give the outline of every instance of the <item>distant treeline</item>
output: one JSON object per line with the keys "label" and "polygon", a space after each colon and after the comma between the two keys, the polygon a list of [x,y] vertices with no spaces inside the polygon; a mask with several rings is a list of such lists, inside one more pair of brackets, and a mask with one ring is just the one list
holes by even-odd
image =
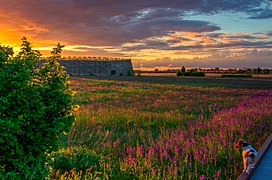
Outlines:
{"label": "distant treeline", "polygon": [[179,69],[174,69],[160,70],[156,69],[153,71],[142,71],[140,72],[155,73],[177,73],[180,75],[181,73],[186,76],[187,75],[193,74],[197,72],[203,72],[202,75],[206,73],[225,74],[265,74],[272,74],[272,68],[259,68],[261,67],[255,68],[217,68],[219,67],[213,68],[188,68],[188,69],[183,66]]}
{"label": "distant treeline", "polygon": [[259,68],[261,67],[255,68],[227,68],[229,69],[220,68],[216,67],[218,68],[205,69],[201,70],[208,73],[212,73],[227,74],[272,74],[272,69],[270,68]]}

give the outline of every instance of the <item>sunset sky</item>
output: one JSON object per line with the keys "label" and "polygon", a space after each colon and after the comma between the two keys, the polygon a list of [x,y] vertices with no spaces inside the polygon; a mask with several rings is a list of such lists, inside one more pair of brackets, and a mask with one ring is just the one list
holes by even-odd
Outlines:
{"label": "sunset sky", "polygon": [[136,69],[139,61],[141,69],[156,69],[175,68],[183,66],[190,67],[220,67],[224,68],[233,67],[255,67],[272,68],[272,0],[267,0],[0,0],[0,45],[10,45],[16,52],[20,48],[22,36],[26,36],[32,44],[33,48],[41,51],[43,55],[48,55],[53,46],[59,42],[65,45],[63,56],[82,56],[125,57],[131,58]]}

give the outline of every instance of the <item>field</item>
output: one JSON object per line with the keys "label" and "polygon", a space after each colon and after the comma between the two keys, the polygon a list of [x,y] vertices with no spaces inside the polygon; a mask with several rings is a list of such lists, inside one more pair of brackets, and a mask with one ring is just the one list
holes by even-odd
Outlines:
{"label": "field", "polygon": [[239,151],[233,148],[234,141],[242,137],[251,143],[258,149],[271,133],[272,125],[272,80],[259,78],[244,79],[240,78],[230,79],[215,77],[189,78],[163,77],[110,77],[82,78],[71,78],[72,88],[77,91],[75,101],[80,107],[76,114],[76,121],[68,137],[60,137],[65,147],[52,154],[51,175],[52,179],[66,178],[71,179],[236,179],[243,169],[241,156]]}

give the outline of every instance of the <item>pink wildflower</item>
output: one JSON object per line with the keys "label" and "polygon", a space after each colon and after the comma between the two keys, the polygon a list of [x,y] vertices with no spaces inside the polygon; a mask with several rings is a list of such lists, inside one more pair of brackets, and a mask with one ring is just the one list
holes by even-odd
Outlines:
{"label": "pink wildflower", "polygon": [[206,180],[206,175],[204,174],[200,176],[200,180]]}
{"label": "pink wildflower", "polygon": [[128,147],[127,149],[127,153],[132,153],[133,149],[132,147]]}

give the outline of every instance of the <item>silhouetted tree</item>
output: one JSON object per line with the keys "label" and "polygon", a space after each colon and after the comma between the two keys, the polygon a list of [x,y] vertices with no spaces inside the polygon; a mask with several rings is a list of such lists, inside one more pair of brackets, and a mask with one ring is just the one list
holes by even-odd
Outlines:
{"label": "silhouetted tree", "polygon": [[182,66],[181,71],[182,73],[186,72],[186,70],[185,66]]}

